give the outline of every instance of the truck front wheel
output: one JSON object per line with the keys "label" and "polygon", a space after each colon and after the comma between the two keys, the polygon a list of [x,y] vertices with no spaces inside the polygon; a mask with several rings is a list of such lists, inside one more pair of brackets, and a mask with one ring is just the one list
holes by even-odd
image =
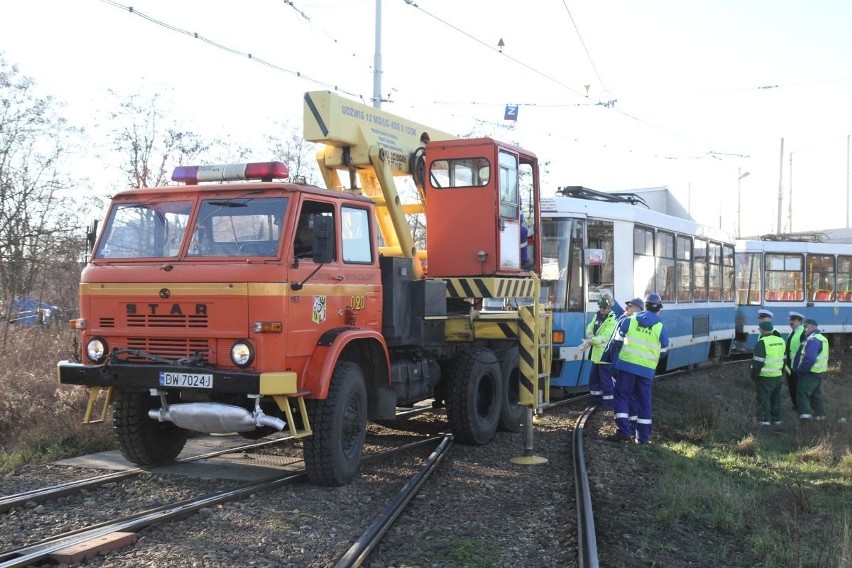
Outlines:
{"label": "truck front wheel", "polygon": [[472,445],[482,445],[488,443],[494,436],[501,414],[502,403],[505,396],[505,386],[501,376],[501,371],[495,355],[490,349],[475,347],[458,354],[457,358],[452,363],[448,380],[447,414],[449,424],[455,439],[461,443]]}
{"label": "truck front wheel", "polygon": [[160,398],[151,396],[146,392],[122,392],[115,401],[113,407],[113,430],[122,455],[131,462],[140,465],[149,465],[173,461],[182,451],[189,436],[190,432],[170,422],[160,422],[149,417],[147,411],[160,407]]}
{"label": "truck front wheel", "polygon": [[306,400],[307,408],[313,434],[304,440],[304,456],[307,473],[313,483],[325,486],[339,486],[348,483],[355,477],[366,435],[367,409],[367,396],[363,372],[359,365],[345,361],[339,361],[333,372],[327,398],[323,400]]}

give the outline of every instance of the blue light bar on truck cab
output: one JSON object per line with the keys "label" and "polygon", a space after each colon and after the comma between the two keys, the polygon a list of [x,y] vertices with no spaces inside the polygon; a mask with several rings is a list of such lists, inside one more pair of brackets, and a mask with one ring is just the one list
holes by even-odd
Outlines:
{"label": "blue light bar on truck cab", "polygon": [[179,166],[175,168],[171,180],[193,185],[202,182],[253,180],[272,181],[272,179],[285,179],[289,177],[289,170],[283,162],[272,162],[212,165],[192,166]]}

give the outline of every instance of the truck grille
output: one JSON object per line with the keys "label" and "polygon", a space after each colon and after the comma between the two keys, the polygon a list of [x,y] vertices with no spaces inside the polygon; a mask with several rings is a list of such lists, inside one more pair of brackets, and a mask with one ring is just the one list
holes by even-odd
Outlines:
{"label": "truck grille", "polygon": [[127,314],[127,327],[133,327],[156,328],[208,328],[208,317],[204,314],[198,315],[194,314],[190,315],[176,314]]}
{"label": "truck grille", "polygon": [[[210,350],[208,338],[157,338],[129,337],[127,345],[128,349],[138,350],[170,359],[179,359],[193,356],[198,352],[205,353],[205,359]],[[144,358],[131,358],[131,360],[137,361],[144,361]]]}

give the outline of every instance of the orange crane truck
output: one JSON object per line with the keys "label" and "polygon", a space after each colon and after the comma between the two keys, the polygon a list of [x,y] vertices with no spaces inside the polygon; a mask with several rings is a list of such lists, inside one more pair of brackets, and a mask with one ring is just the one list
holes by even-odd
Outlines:
{"label": "orange crane truck", "polygon": [[[90,387],[84,423],[106,421],[109,410],[120,449],[127,460],[144,466],[177,458],[191,433],[236,432],[252,440],[284,430],[304,442],[304,457],[310,480],[321,485],[345,485],[356,475],[368,420],[392,420],[398,408],[429,400],[445,409],[455,440],[474,445],[489,443],[498,428],[517,431],[531,410],[548,369],[549,317],[538,305],[538,167],[535,155],[489,138],[460,139],[328,92],[309,92],[304,97],[304,139],[323,144],[317,158],[327,189],[288,180],[288,167],[280,162],[176,167],[172,179],[183,185],[127,190],[114,195],[99,234],[95,223],[89,232],[90,258],[81,275],[79,318],[70,322],[77,340],[74,358],[58,363],[59,382]],[[528,267],[521,264],[521,195],[526,188],[533,214],[526,219],[534,235]],[[426,218],[426,250],[419,250],[408,221],[413,214]],[[483,303],[523,304],[518,310],[487,310]],[[411,182],[412,203],[403,203],[404,183]]]}

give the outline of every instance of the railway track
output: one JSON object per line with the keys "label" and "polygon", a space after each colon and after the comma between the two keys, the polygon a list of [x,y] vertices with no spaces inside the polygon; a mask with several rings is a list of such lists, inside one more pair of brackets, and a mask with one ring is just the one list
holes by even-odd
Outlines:
{"label": "railway track", "polygon": [[[49,557],[58,551],[108,535],[124,532],[138,532],[155,525],[182,518],[207,508],[286,486],[305,482],[308,476],[303,469],[267,480],[259,481],[142,511],[121,518],[89,525],[0,553],[0,568],[9,568],[27,566]],[[393,455],[409,452],[428,445],[437,446],[424,464],[389,503],[377,518],[351,548],[344,552],[338,566],[357,566],[375,545],[393,521],[444,457],[452,444],[452,436],[426,438],[405,444],[396,448],[377,451],[364,456],[363,463],[367,464],[385,459]],[[100,485],[138,475],[141,471],[122,472],[123,476],[106,475],[69,484],[68,487],[50,488],[32,492],[30,496],[37,498],[65,493],[70,490]],[[247,447],[263,447],[270,444],[252,444]],[[212,452],[218,455],[236,448],[221,452]],[[16,500],[6,498],[6,503]],[[245,451],[244,446],[238,451]]]}
{"label": "railway track", "polygon": [[[221,510],[222,503],[238,501],[253,506],[266,498],[245,499],[254,495],[280,495],[282,491],[294,491],[300,514],[312,509],[309,496],[301,498],[303,473],[294,471],[267,481],[248,484],[144,509],[131,514],[116,515],[108,520],[90,523],[85,527],[57,535],[57,540],[34,543],[0,554],[0,568],[7,566],[25,566],[37,562],[59,548],[68,548],[70,542],[77,542],[120,531],[139,534],[149,541],[149,534],[167,534],[172,523],[182,524],[205,522],[205,514],[190,516],[203,510]],[[304,566],[357,566],[367,558],[380,563],[395,546],[399,539],[408,529],[395,527],[387,539],[380,541],[395,521],[404,526],[415,519],[426,517],[420,509],[442,499],[448,484],[440,479],[448,475],[442,471],[438,481],[425,482],[425,476],[419,470],[404,479],[395,473],[388,479],[376,479],[375,484],[383,486],[385,507],[381,512],[360,520],[360,533],[356,535],[351,524],[338,534],[333,563],[329,559],[329,553],[324,553],[323,560],[315,563],[305,561]],[[568,550],[563,551],[563,557],[572,557],[579,567],[596,566],[594,519],[582,451],[583,426],[593,410],[590,406],[582,414],[574,409],[588,404],[587,396],[549,405],[547,418],[558,416],[559,424],[540,426],[548,438],[555,436],[559,441],[558,451],[569,457],[573,448],[574,473],[559,463],[564,457],[553,455],[552,449],[547,450],[551,465],[569,473],[563,481],[561,490],[571,493],[572,485],[576,493],[573,500],[565,500],[575,515],[567,515],[557,521],[566,534],[572,533]],[[428,441],[415,442],[413,446],[436,442],[444,424],[440,417],[422,416],[416,412],[409,414],[412,420],[400,421],[396,429],[382,431],[381,435],[373,437],[377,450],[374,456],[364,459],[365,468],[384,456],[389,456],[397,452],[383,449],[415,436],[429,436]],[[5,508],[24,515],[20,501],[27,499],[50,503],[59,496],[82,490],[93,492],[92,485],[119,484],[130,478],[124,476],[157,475],[140,467],[139,471],[123,472],[119,475],[110,474],[61,485],[46,492],[30,491],[14,497],[17,504]],[[204,454],[196,459],[227,453],[270,450],[276,446],[275,442],[264,442]],[[520,469],[504,464],[512,472],[517,471],[521,478],[540,475],[539,468]],[[489,454],[489,446],[474,448],[466,447],[453,454],[454,458],[469,452]],[[399,494],[389,501],[387,488],[390,483],[403,486]],[[508,447],[522,451],[518,435],[509,435],[504,439],[516,442]],[[331,490],[313,487],[308,493],[327,496]],[[475,488],[466,503],[475,503],[481,491]],[[108,555],[110,566],[124,566],[121,562],[115,563],[114,558],[120,551]],[[414,510],[402,515],[400,507],[413,504]],[[426,463],[420,469],[428,468],[430,475],[438,466]],[[368,506],[375,511],[378,499],[371,498]],[[490,482],[473,479],[477,485],[484,484],[487,492]],[[177,544],[175,558],[186,557]],[[368,472],[361,477],[368,477],[372,486],[374,475]],[[453,523],[445,514],[440,523]],[[98,558],[89,558],[87,564],[97,564]],[[420,489],[428,495],[413,496]],[[0,503],[12,503],[11,498],[5,498]],[[345,550],[346,543],[354,543],[351,549]],[[451,493],[460,482],[453,481]],[[218,538],[227,539],[227,535],[221,533]],[[364,485],[359,479],[353,486]],[[555,565],[565,565],[555,558]],[[96,498],[97,493],[91,493],[89,498]],[[574,432],[573,442],[570,433],[572,428]],[[573,407],[567,412],[560,409]],[[407,445],[397,451],[404,452]],[[287,515],[282,509],[278,514]]]}

